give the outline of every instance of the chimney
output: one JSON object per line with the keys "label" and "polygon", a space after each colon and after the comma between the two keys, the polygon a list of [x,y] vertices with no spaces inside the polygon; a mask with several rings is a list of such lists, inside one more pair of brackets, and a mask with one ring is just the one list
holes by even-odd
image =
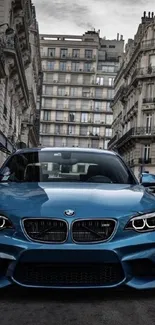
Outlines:
{"label": "chimney", "polygon": [[120,40],[123,41],[123,36],[122,34]]}
{"label": "chimney", "polygon": [[146,18],[146,11],[144,11],[144,16],[142,17]]}
{"label": "chimney", "polygon": [[117,41],[119,41],[119,33],[117,33]]}
{"label": "chimney", "polygon": [[152,18],[154,18],[154,12],[152,12]]}
{"label": "chimney", "polygon": [[149,11],[148,16],[150,19],[151,14]]}

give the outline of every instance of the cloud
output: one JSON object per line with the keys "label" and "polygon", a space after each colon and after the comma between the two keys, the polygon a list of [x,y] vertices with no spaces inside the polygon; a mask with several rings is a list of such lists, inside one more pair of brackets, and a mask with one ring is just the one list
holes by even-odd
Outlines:
{"label": "cloud", "polygon": [[154,0],[84,0],[34,0],[34,4],[36,5],[37,15],[41,33],[62,34],[82,34],[89,29],[94,28],[101,30],[101,36],[106,36],[111,39],[116,38],[117,32],[124,35],[125,39],[133,38],[140,22],[140,19],[144,11],[151,11],[154,6]]}

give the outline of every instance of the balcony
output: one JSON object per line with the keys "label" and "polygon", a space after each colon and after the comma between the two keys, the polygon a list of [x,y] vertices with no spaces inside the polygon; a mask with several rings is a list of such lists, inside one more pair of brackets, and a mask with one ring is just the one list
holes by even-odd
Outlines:
{"label": "balcony", "polygon": [[104,136],[101,137],[99,134],[93,134],[92,132],[86,131],[85,133],[83,132],[77,133],[73,132],[75,133],[69,133],[69,131],[59,130],[61,131],[53,131],[49,130],[45,132],[42,132],[41,130],[40,135],[43,136],[47,136],[51,135],[49,136],[64,137],[68,137],[85,138],[90,138],[99,140],[104,138]]}
{"label": "balcony", "polygon": [[141,43],[141,49],[144,50],[142,49],[147,50],[154,49],[155,47],[155,39],[152,39],[144,41]]}
{"label": "balcony", "polygon": [[14,35],[14,34],[6,38],[6,42],[4,50],[5,55],[8,57],[14,58],[13,59],[13,61],[10,61],[10,68],[9,66],[10,71],[10,75],[13,76],[17,74],[18,74],[19,80],[18,85],[21,87],[23,96],[22,96],[21,100],[22,99],[24,98],[25,102],[25,108],[27,108],[29,104],[29,93],[26,78],[25,74],[25,70],[23,62],[22,55],[19,42],[17,35]]}
{"label": "balcony", "polygon": [[113,147],[116,142],[118,138],[118,136],[116,135],[109,141],[108,146],[109,149]]}
{"label": "balcony", "polygon": [[150,103],[151,104],[155,104],[155,98],[144,98],[143,100],[143,104],[149,104]]}
{"label": "balcony", "polygon": [[136,69],[132,75],[131,80],[131,84],[135,83],[138,79],[141,79],[153,77],[155,78],[155,67],[153,66],[147,66],[149,67],[141,68]]}
{"label": "balcony", "polygon": [[109,143],[108,142],[108,147],[109,149],[113,149],[114,147],[119,148],[123,147],[123,146],[131,140],[136,138],[137,139],[146,138],[151,138],[155,139],[155,128],[138,127],[136,128],[132,128],[121,137],[118,140],[117,136],[113,137]]}
{"label": "balcony", "polygon": [[144,158],[139,158],[138,161],[138,163],[143,165],[147,164],[151,164],[151,160],[152,162],[151,158],[146,159]]}
{"label": "balcony", "polygon": [[65,111],[63,110],[70,112],[68,111],[72,112],[76,112],[76,111],[80,112],[84,112],[101,113],[112,113],[111,111],[107,111],[106,109],[98,107],[98,109],[96,106],[96,108],[92,106],[75,106],[65,105],[63,106],[44,106],[43,105],[42,110],[59,111]]}
{"label": "balcony", "polygon": [[50,97],[54,98],[56,97],[60,98],[64,98],[68,97],[66,98],[77,99],[79,98],[84,99],[92,99],[96,96],[92,93],[90,94],[88,93],[76,94],[72,94],[65,92],[67,93],[60,93],[56,92],[52,93],[52,92],[48,94],[45,92],[43,92],[43,96],[46,97]]}
{"label": "balcony", "polygon": [[89,69],[81,68],[75,69],[70,66],[66,66],[68,67],[62,69],[61,67],[57,65],[58,66],[52,66],[45,64],[42,65],[42,70],[45,71],[50,72],[48,71],[53,72],[55,72],[68,73],[68,72],[81,74],[81,73],[85,74],[83,73],[94,74],[95,72],[95,67],[93,67]]}
{"label": "balcony", "polygon": [[100,88],[106,87],[112,89],[114,88],[114,85],[112,84],[107,83],[109,82],[104,82],[102,85],[93,80],[91,80],[88,82],[84,81],[86,80],[81,81],[75,80],[74,81],[67,79],[63,81],[62,81],[58,79],[51,79],[45,80],[44,78],[43,83],[43,84],[52,85],[60,85],[77,86],[82,87],[80,86],[89,87],[102,87]]}
{"label": "balcony", "polygon": [[82,121],[78,119],[73,120],[75,121],[70,121],[70,120],[66,118],[65,120],[65,118],[61,120],[52,119],[48,120],[45,120],[43,117],[41,120],[42,123],[51,124],[64,124],[81,125],[82,123],[83,127],[85,125],[93,125],[102,126],[109,125],[103,121],[95,121],[92,119],[90,119],[86,121]]}
{"label": "balcony", "polygon": [[42,59],[60,60],[64,60],[79,61],[96,61],[96,55],[90,56],[75,55],[71,54],[61,55],[62,54],[57,55],[59,54],[42,53],[41,55]]}

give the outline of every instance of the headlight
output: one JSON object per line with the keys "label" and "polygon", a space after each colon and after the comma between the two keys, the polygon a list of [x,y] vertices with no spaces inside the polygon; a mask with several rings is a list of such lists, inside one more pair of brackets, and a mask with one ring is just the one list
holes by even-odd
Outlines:
{"label": "headlight", "polygon": [[128,222],[125,228],[126,229],[130,230],[131,229],[140,232],[144,232],[151,231],[155,230],[155,213],[148,213],[150,214],[141,215],[143,216],[134,217]]}
{"label": "headlight", "polygon": [[13,227],[13,226],[11,222],[8,218],[4,216],[0,216],[0,231],[4,229],[14,228]]}

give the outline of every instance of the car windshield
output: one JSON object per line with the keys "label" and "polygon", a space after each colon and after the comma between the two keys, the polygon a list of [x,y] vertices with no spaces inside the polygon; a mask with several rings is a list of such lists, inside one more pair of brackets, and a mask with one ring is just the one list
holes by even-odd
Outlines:
{"label": "car windshield", "polygon": [[10,158],[1,170],[1,182],[87,182],[104,183],[127,184],[135,184],[136,182],[134,178],[128,169],[119,157],[110,153],[82,152],[67,150],[69,151],[44,151],[40,150],[40,151],[16,154]]}

